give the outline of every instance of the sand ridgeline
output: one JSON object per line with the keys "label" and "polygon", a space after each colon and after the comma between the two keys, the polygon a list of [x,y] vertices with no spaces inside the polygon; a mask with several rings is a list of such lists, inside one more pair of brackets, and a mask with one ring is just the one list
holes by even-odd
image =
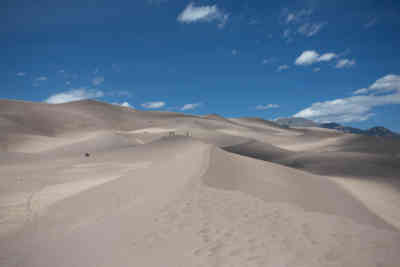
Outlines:
{"label": "sand ridgeline", "polygon": [[[1,99],[0,112],[0,201],[0,266],[265,266],[397,266],[400,261],[400,226],[399,159],[395,147],[397,140],[372,139],[330,131],[283,128],[271,122],[253,118],[225,119],[215,114],[201,117],[172,113],[138,111],[93,101],[82,101],[59,105],[6,101]],[[374,153],[370,148],[371,144],[380,148]],[[63,116],[62,122],[58,122],[58,116]],[[168,136],[172,130],[177,136]]]}

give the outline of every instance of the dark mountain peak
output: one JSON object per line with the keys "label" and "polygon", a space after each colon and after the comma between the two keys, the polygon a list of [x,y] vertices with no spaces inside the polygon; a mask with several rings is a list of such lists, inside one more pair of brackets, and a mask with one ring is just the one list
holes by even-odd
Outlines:
{"label": "dark mountain peak", "polygon": [[384,127],[380,126],[375,126],[377,127],[373,127],[366,131],[367,135],[376,136],[388,136],[390,137],[399,136],[399,135],[395,133]]}
{"label": "dark mountain peak", "polygon": [[343,126],[337,123],[331,122],[333,123],[326,123],[320,124],[320,127],[325,128],[337,130],[345,133],[360,134],[371,136],[392,137],[400,136],[400,135],[397,134],[384,127],[380,126],[373,127],[367,130],[363,130],[356,128],[345,126]]}

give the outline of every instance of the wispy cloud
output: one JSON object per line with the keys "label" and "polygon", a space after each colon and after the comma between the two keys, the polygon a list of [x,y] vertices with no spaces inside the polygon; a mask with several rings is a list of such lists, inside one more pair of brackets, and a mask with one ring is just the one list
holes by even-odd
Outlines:
{"label": "wispy cloud", "polygon": [[165,106],[165,102],[160,101],[156,101],[154,102],[147,102],[142,104],[141,106],[148,109],[157,109]]}
{"label": "wispy cloud", "polygon": [[312,70],[315,72],[319,72],[321,69],[318,67],[317,67]]}
{"label": "wispy cloud", "polygon": [[229,17],[229,15],[218,8],[217,5],[203,6],[196,6],[192,3],[190,3],[179,15],[177,19],[179,22],[184,23],[208,22],[212,22],[214,21],[218,22],[218,25],[221,29],[225,25]]}
{"label": "wispy cloud", "polygon": [[238,54],[238,50],[234,49],[232,51],[232,55],[236,56]]}
{"label": "wispy cloud", "polygon": [[286,70],[290,68],[288,65],[280,65],[277,69],[278,73],[279,72]]}
{"label": "wispy cloud", "polygon": [[294,39],[292,37],[292,33],[291,29],[288,28],[284,30],[282,34],[283,38],[285,39],[289,42],[290,42]]}
{"label": "wispy cloud", "polygon": [[373,116],[373,108],[386,105],[395,104],[400,104],[400,75],[389,74],[379,79],[367,88],[359,89],[353,92],[354,96],[327,101],[314,103],[309,107],[295,114],[294,117],[300,117],[312,119],[318,122],[348,122],[363,121],[367,120]]}
{"label": "wispy cloud", "polygon": [[287,25],[285,31],[284,29],[282,37],[289,42],[293,41],[293,39],[297,34],[302,35],[307,37],[311,37],[319,33],[322,29],[327,23],[325,22],[316,22],[312,20],[311,16],[313,12],[311,9],[302,9],[298,11],[289,11],[288,9],[284,9],[282,13],[283,15],[283,23]]}
{"label": "wispy cloud", "polygon": [[258,110],[265,110],[270,109],[277,108],[281,107],[277,104],[268,104],[266,105],[257,105],[255,108]]}
{"label": "wispy cloud", "polygon": [[99,77],[95,77],[92,81],[92,84],[95,86],[102,84],[104,81],[104,77],[102,76],[97,76]]}
{"label": "wispy cloud", "polygon": [[45,102],[52,104],[57,104],[75,101],[83,100],[88,99],[99,98],[104,96],[104,94],[102,91],[83,88],[77,88],[79,89],[74,89],[52,95],[45,100]]}
{"label": "wispy cloud", "polygon": [[363,88],[355,91],[354,94],[364,94],[371,93],[375,94],[382,93],[392,93],[396,91],[400,91],[400,76],[398,75],[389,74],[380,79],[379,79],[369,87],[367,88]]}
{"label": "wispy cloud", "polygon": [[34,80],[39,81],[46,81],[48,78],[45,76],[40,76],[42,77],[38,77]]}
{"label": "wispy cloud", "polygon": [[308,37],[311,37],[317,34],[326,24],[327,23],[305,23],[298,28],[298,33],[299,33]]}
{"label": "wispy cloud", "polygon": [[365,22],[364,26],[365,28],[369,28],[377,24],[378,20],[376,17],[371,18],[366,24]]}
{"label": "wispy cloud", "polygon": [[22,77],[20,76],[24,76],[27,74],[24,72],[19,72],[15,75]]}
{"label": "wispy cloud", "polygon": [[342,59],[338,61],[335,67],[338,68],[348,68],[354,66],[356,63],[354,59],[351,60],[347,59]]}
{"label": "wispy cloud", "polygon": [[289,11],[288,9],[284,9],[283,12],[284,18],[284,22],[287,24],[294,23],[298,23],[302,22],[305,18],[309,17],[313,12],[311,9],[302,9],[298,11]]}
{"label": "wispy cloud", "polygon": [[127,102],[125,101],[126,102],[118,103],[114,102],[113,105],[116,105],[124,107],[135,108]]}
{"label": "wispy cloud", "polygon": [[189,110],[193,110],[200,107],[201,105],[202,107],[202,103],[194,103],[190,104],[186,104],[180,109],[183,111]]}
{"label": "wispy cloud", "polygon": [[249,20],[248,24],[251,25],[255,25],[260,24],[260,21],[256,20],[258,19],[253,18]]}
{"label": "wispy cloud", "polygon": [[309,50],[302,52],[302,53],[295,61],[295,65],[309,65],[313,64],[317,62],[325,61],[329,61],[337,57],[338,56],[334,53],[326,53],[321,55],[317,52],[313,50]]}
{"label": "wispy cloud", "polygon": [[271,62],[275,61],[275,58],[266,58],[262,60],[261,63],[261,64],[265,65],[266,64],[273,63]]}

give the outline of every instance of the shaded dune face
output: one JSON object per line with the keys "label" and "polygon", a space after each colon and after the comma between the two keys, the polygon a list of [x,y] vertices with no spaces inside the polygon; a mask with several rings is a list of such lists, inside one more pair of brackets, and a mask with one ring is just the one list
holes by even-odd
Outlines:
{"label": "shaded dune face", "polygon": [[352,135],[316,128],[287,128],[259,118],[226,119],[218,115],[200,116],[185,115],[172,112],[142,111],[94,101],[81,101],[56,105],[0,100],[0,266],[44,267],[97,266],[272,266],[309,267],[332,266],[384,266],[397,267],[400,260],[400,161],[399,140]]}
{"label": "shaded dune face", "polygon": [[206,184],[213,187],[228,190],[233,190],[240,191],[268,202],[285,202],[299,206],[306,211],[333,214],[339,216],[347,217],[361,224],[369,224],[379,228],[393,230],[394,228],[372,213],[358,201],[336,184],[331,181],[319,176],[315,176],[299,171],[277,165],[272,163],[268,163],[257,161],[232,154],[227,154],[223,151],[218,149],[214,149],[211,156],[210,167],[203,179]]}
{"label": "shaded dune face", "polygon": [[[281,164],[290,167],[305,170],[317,174],[323,175],[357,177],[366,178],[371,177],[394,178],[398,178],[400,171],[400,158],[385,154],[377,154],[353,152],[348,152],[340,151],[341,147],[332,149],[336,151],[312,152],[313,151],[298,152],[293,152],[276,147],[272,145],[253,141],[248,143],[225,147],[222,148],[229,152],[262,160]],[[344,150],[347,150],[344,145]]]}

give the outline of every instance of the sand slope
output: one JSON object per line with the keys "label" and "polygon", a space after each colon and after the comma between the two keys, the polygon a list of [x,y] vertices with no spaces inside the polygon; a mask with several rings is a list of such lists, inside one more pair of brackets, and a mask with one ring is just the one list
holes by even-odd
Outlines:
{"label": "sand slope", "polygon": [[[286,129],[269,122],[253,118],[225,119],[219,116],[199,117],[173,113],[137,111],[92,101],[82,101],[59,105],[2,101],[0,107],[0,141],[4,148],[0,152],[0,266],[83,266],[286,266],[397,266],[400,261],[400,201],[398,173],[397,141],[392,139],[383,141],[316,129]],[[382,143],[392,147],[374,152],[368,145],[379,147]],[[172,130],[177,136],[168,136]],[[83,156],[90,151],[90,157]]]}

